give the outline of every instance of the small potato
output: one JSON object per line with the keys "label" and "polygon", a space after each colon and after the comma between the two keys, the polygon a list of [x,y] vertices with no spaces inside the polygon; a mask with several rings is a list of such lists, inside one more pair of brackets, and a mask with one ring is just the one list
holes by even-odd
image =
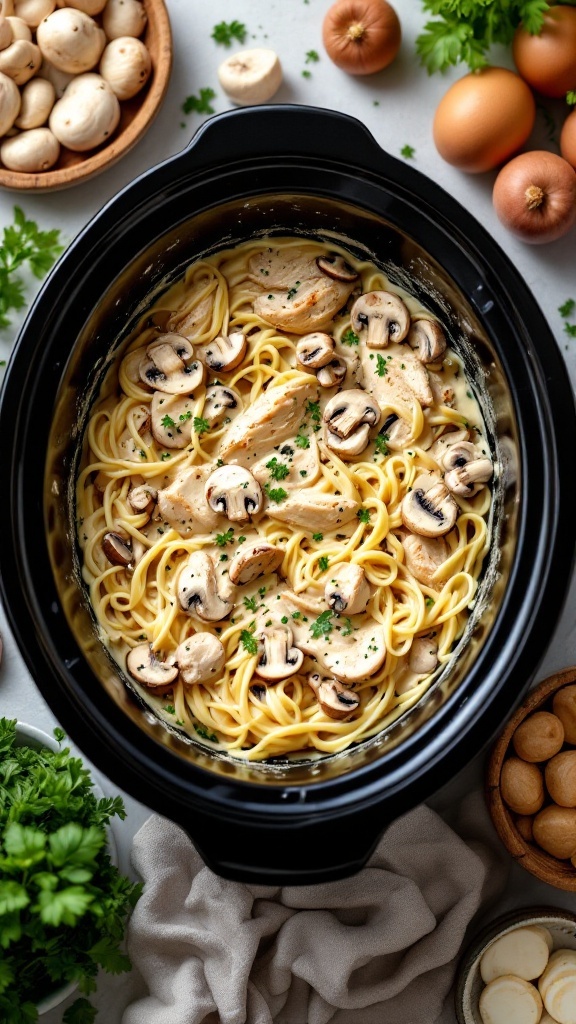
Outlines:
{"label": "small potato", "polygon": [[559,752],[564,742],[564,730],[560,719],[555,715],[545,711],[535,713],[524,720],[515,731],[512,742],[517,755],[524,760],[533,763],[547,760]]}
{"label": "small potato", "polygon": [[541,848],[551,855],[559,859],[569,859],[576,855],[576,809],[550,805],[539,812],[534,819],[533,826],[534,839]]}
{"label": "small potato", "polygon": [[545,780],[548,791],[554,802],[563,807],[576,807],[576,750],[560,752],[547,763],[545,770]]}
{"label": "small potato", "polygon": [[36,77],[27,83],[24,87],[21,94],[21,106],[19,115],[15,122],[16,127],[25,130],[37,128],[45,124],[55,103],[56,96],[54,86],[49,81]]}
{"label": "small potato", "polygon": [[501,771],[500,788],[502,797],[506,804],[515,812],[522,815],[531,815],[539,811],[544,802],[544,787],[542,774],[537,766],[526,762],[518,758],[510,757],[505,761]]}
{"label": "small potato", "polygon": [[143,4],[138,0],[109,0],[103,14],[102,23],[104,31],[108,39],[112,40],[124,36],[138,37],[142,35],[147,23],[147,16]]}
{"label": "small potato", "polygon": [[105,47],[99,67],[99,72],[108,83],[119,100],[128,100],[138,93],[148,80],[151,70],[151,60],[148,50],[140,40],[132,37],[127,36],[116,38]]}
{"label": "small potato", "polygon": [[0,147],[0,158],[5,166],[10,170],[30,173],[45,171],[54,166],[58,159],[60,150],[59,143],[48,128],[37,128],[30,131],[23,132],[12,138],[5,140]]}
{"label": "small potato", "polygon": [[565,741],[576,746],[576,684],[572,684],[561,688],[556,693],[553,700],[553,710],[564,726]]}
{"label": "small potato", "polygon": [[545,936],[535,929],[521,926],[495,939],[487,948],[481,958],[480,971],[482,979],[486,984],[503,975],[511,975],[529,981],[540,977],[547,965],[549,957],[549,946]]}

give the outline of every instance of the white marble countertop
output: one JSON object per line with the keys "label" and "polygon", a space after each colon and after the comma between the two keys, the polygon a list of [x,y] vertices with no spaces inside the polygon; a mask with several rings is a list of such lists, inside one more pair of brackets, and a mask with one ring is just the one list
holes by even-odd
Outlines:
{"label": "white marble countertop", "polygon": [[[341,110],[362,120],[381,146],[397,157],[405,143],[415,148],[414,166],[441,185],[475,215],[502,246],[534,292],[559,343],[572,378],[576,380],[576,342],[565,335],[557,307],[576,292],[576,232],[551,245],[528,247],[511,237],[499,223],[492,208],[491,191],[495,173],[467,176],[441,161],[432,141],[432,115],[447,86],[463,71],[429,77],[416,63],[414,42],[425,20],[419,0],[394,0],[404,30],[401,51],[394,64],[383,72],[366,78],[352,78],[337,69],[326,56],[321,42],[321,23],[330,0],[214,0],[209,4],[193,3],[189,0],[167,0],[174,36],[174,70],[162,112],[142,141],[127,157],[99,177],[64,192],[35,195],[0,193],[0,228],[11,223],[16,202],[45,229],[59,227],[66,244],[101,206],[126,183],[161,159],[182,149],[203,120],[198,114],[182,115],[181,104],[186,96],[210,85],[218,94],[213,103],[216,113],[231,108],[217,81],[217,66],[230,53],[210,38],[213,26],[221,20],[242,20],[250,31],[246,45],[273,47],[280,55],[286,78],[274,101],[314,105]],[[0,627],[4,640],[4,656],[0,670],[0,714],[15,717],[50,731],[57,722],[32,681],[0,610]],[[552,904],[576,910],[576,897],[539,883],[519,868],[513,867],[504,901],[493,912],[535,903]],[[573,583],[566,606],[537,678],[576,662],[576,589]],[[102,977],[97,1000],[104,1024],[119,1024],[123,1008],[138,985],[138,979]],[[471,787],[481,784],[483,759],[481,755],[433,801],[440,808],[453,806]],[[115,827],[122,869],[128,870],[131,838],[150,811],[127,796],[128,821]],[[541,110],[530,142],[533,148],[553,148]],[[7,359],[18,324],[17,318],[11,328],[0,332],[0,359]],[[306,65],[305,54],[313,48],[319,52],[320,62]],[[548,107],[559,122],[563,103],[548,101]],[[48,1024],[55,1024],[62,1018],[60,1009],[42,1018]],[[512,66],[505,51],[495,55],[495,63]],[[29,281],[28,298],[32,299],[37,282]],[[103,780],[104,789],[117,792],[119,787]],[[312,72],[309,78],[301,76],[304,69]]]}

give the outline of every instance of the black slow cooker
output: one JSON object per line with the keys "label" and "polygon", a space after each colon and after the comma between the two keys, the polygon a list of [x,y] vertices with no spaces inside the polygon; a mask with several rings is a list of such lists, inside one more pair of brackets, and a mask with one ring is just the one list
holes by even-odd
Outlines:
{"label": "black slow cooker", "polygon": [[[571,453],[576,432],[575,405],[563,361],[539,308],[512,264],[473,217],[429,179],[383,152],[361,123],[334,112],[294,106],[270,106],[224,113],[207,122],[184,152],[147,172],[117,195],[74,241],[47,279],[21,331],[6,376],[0,411],[2,500],[0,564],[4,604],[21,650],[38,687],[72,738],[110,779],[187,830],[210,866],[226,877],[277,884],[328,881],[361,868],[387,824],[448,781],[491,737],[532,679],[554,629],[573,565],[575,493]],[[497,466],[491,552],[467,635],[450,667],[415,708],[378,737],[344,753],[316,761],[251,765],[211,753],[167,728],[139,701],[102,645],[79,577],[74,528],[73,481],[86,414],[112,355],[151,301],[199,254],[260,234],[277,233],[339,239],[359,254],[367,253],[439,316],[463,359],[483,407]]]}

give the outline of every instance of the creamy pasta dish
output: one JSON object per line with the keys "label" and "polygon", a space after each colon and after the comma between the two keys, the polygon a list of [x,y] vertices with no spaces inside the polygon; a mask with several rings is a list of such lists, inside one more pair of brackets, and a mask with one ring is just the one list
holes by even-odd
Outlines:
{"label": "creamy pasta dish", "polygon": [[293,236],[249,241],[190,264],[184,276],[158,300],[107,375],[88,422],[76,501],[83,574],[103,639],[134,689],[162,719],[213,749],[250,760],[332,754],[375,735],[418,702],[451,657],[466,624],[489,543],[492,462],[480,411],[458,355],[448,346],[442,324],[413,297],[393,286],[378,266],[355,258],[344,249]]}

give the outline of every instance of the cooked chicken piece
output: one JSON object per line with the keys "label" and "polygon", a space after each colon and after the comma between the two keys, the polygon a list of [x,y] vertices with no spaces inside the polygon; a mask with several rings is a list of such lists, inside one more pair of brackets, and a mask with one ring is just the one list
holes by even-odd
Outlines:
{"label": "cooked chicken piece", "polygon": [[407,345],[391,344],[382,353],[363,347],[361,353],[361,360],[366,391],[374,397],[382,407],[390,403],[403,405],[410,408],[415,397],[424,408],[433,405],[434,399],[427,370],[412,350]]}
{"label": "cooked chicken piece", "polygon": [[[282,486],[285,490],[307,487],[315,483],[320,475],[320,461],[316,436],[311,432],[308,437],[309,447],[304,449],[297,445],[294,437],[289,438],[274,449],[270,451],[256,464],[252,466],[252,472],[255,478],[262,486],[277,479],[279,484],[273,486]],[[287,475],[281,475],[288,469]]]}
{"label": "cooked chicken piece", "polygon": [[205,484],[214,467],[210,464],[188,468],[165,489],[158,491],[157,508],[159,517],[185,537],[195,533],[205,533],[213,531],[219,525],[226,522],[225,517],[214,512],[205,499]]}
{"label": "cooked chicken piece", "polygon": [[407,569],[418,581],[435,590],[441,590],[444,581],[437,581],[433,579],[435,573],[449,556],[449,549],[444,537],[431,537],[421,536],[403,531],[401,537],[405,555],[405,561]]}
{"label": "cooked chicken piece", "polygon": [[271,502],[267,510],[268,516],[293,526],[300,527],[312,532],[318,531],[329,532],[353,520],[360,507],[359,503],[343,496],[322,492],[312,488],[300,491],[295,491],[279,504]]}
{"label": "cooked chicken piece", "polygon": [[167,322],[167,331],[175,332],[191,340],[208,331],[211,323],[214,304],[215,292],[198,301],[194,294],[186,296],[183,306],[171,315]]}
{"label": "cooked chicken piece", "polygon": [[441,374],[428,370],[429,381],[435,403],[442,405],[452,406],[454,401],[454,390],[445,380]]}
{"label": "cooked chicken piece", "polygon": [[295,286],[297,282],[302,282],[311,278],[323,276],[316,263],[316,258],[308,252],[296,247],[283,250],[271,248],[253,255],[249,261],[249,277],[263,289],[271,290],[275,288],[286,291]]}
{"label": "cooked chicken piece", "polygon": [[277,387],[272,386],[238,416],[222,438],[220,457],[225,461],[231,461],[243,466],[250,468],[283,441],[296,435],[301,424],[305,418],[305,408],[308,401],[318,401],[318,386],[315,378],[305,374]]}
{"label": "cooked chicken piece", "polygon": [[304,334],[325,328],[329,325],[338,311],[343,307],[354,288],[355,282],[335,279],[320,271],[315,257],[296,248],[283,251],[270,249],[251,258],[249,264],[251,280],[259,284],[264,293],[254,301],[254,311],[267,322],[276,327],[298,334]]}

